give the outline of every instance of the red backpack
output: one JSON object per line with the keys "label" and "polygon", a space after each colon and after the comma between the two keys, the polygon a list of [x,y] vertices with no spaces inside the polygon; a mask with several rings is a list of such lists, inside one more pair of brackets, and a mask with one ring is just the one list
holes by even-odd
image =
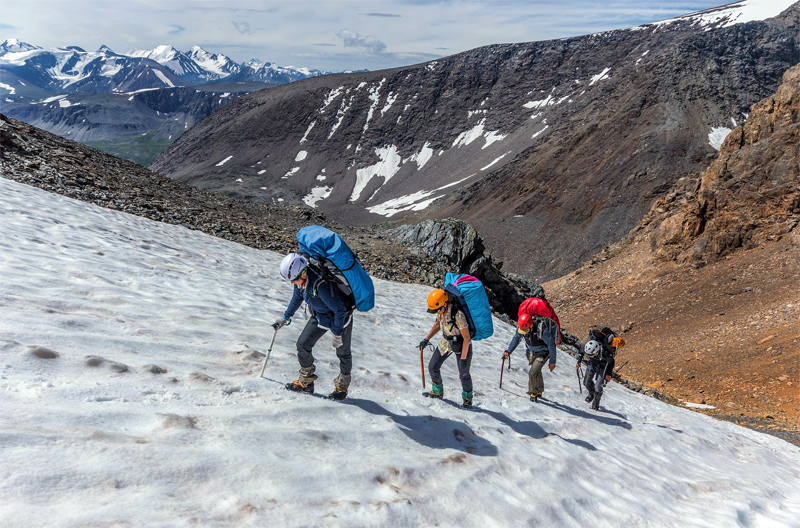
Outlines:
{"label": "red backpack", "polygon": [[539,316],[548,318],[554,321],[558,327],[558,335],[556,336],[556,343],[557,345],[561,343],[561,328],[559,319],[549,302],[543,299],[535,297],[532,297],[525,300],[520,306],[518,312],[518,317],[525,313],[526,313],[533,317]]}

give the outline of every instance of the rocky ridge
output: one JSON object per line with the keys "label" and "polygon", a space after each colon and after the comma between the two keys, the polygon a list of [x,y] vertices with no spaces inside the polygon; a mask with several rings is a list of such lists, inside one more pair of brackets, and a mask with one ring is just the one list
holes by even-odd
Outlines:
{"label": "rocky ridge", "polygon": [[777,92],[754,105],[745,125],[732,131],[721,147],[720,155],[699,178],[684,178],[663,198],[658,200],[636,228],[617,244],[611,245],[574,272],[544,285],[559,307],[562,321],[574,331],[602,321],[625,334],[628,344],[621,352],[621,360],[630,360],[624,372],[650,390],[676,402],[701,406],[704,412],[770,432],[800,444],[800,376],[796,370],[800,360],[800,158],[800,64],[787,71]]}

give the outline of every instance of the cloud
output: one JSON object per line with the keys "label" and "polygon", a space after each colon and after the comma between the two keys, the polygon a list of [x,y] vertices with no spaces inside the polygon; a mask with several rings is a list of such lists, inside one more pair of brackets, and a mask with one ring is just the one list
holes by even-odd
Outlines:
{"label": "cloud", "polygon": [[379,17],[398,18],[402,18],[402,15],[397,14],[377,13],[366,13],[362,16],[375,17]]}
{"label": "cloud", "polygon": [[0,23],[0,30],[18,31],[18,28],[12,25],[3,23]]}
{"label": "cloud", "polygon": [[185,31],[185,27],[178,25],[172,24],[170,24],[166,27],[172,28],[169,32],[170,35],[178,35],[184,32]]}
{"label": "cloud", "polygon": [[345,47],[360,48],[370,54],[382,54],[387,48],[386,44],[375,37],[371,36],[367,36],[363,37],[358,33],[349,30],[343,29],[336,34],[342,40]]}
{"label": "cloud", "polygon": [[240,34],[247,35],[251,34],[252,32],[250,24],[247,22],[239,22],[233,21],[232,23],[236,29]]}

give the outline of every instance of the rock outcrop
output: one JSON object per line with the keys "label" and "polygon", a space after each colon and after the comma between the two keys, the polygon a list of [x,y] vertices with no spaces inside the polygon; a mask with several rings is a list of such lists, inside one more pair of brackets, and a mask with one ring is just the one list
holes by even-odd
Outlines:
{"label": "rock outcrop", "polygon": [[686,189],[691,181],[656,203],[642,223],[651,230],[650,242],[658,257],[702,264],[713,262],[739,248],[751,249],[769,241],[774,241],[796,230],[800,219],[800,64],[787,71],[783,77],[783,83],[774,95],[754,104],[745,125],[732,131],[721,146],[719,158],[712,163],[692,189]]}

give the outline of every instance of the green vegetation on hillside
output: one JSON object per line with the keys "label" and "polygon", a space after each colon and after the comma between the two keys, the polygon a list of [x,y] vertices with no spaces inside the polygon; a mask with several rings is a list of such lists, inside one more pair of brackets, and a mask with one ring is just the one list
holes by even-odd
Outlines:
{"label": "green vegetation on hillside", "polygon": [[143,135],[127,136],[122,137],[111,140],[97,141],[88,141],[84,143],[87,145],[118,157],[132,161],[146,167],[150,165],[155,159],[171,145],[172,141],[160,139],[153,139],[154,132],[152,131]]}

